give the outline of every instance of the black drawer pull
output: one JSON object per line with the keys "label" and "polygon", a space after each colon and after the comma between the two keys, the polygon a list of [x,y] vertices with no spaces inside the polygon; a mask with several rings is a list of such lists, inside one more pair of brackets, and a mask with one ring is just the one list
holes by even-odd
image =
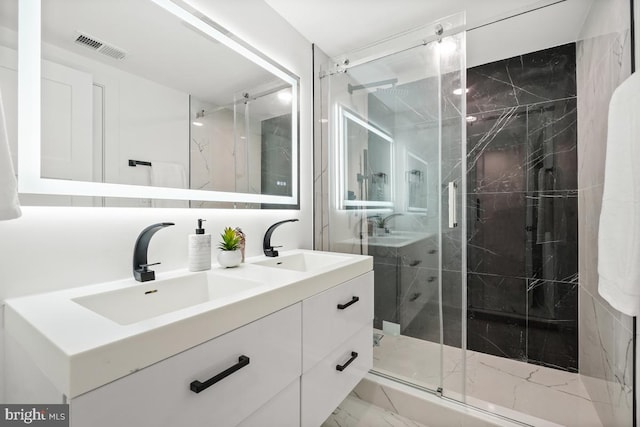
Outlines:
{"label": "black drawer pull", "polygon": [[345,309],[355,303],[359,301],[359,297],[353,295],[352,300],[345,304],[339,304],[338,303],[337,308],[341,310]]}
{"label": "black drawer pull", "polygon": [[336,370],[341,371],[341,373],[345,369],[358,357],[358,353],[352,351],[351,353],[351,357],[345,364],[341,365],[336,365]]}
{"label": "black drawer pull", "polygon": [[244,355],[240,355],[238,359],[238,363],[218,374],[209,379],[203,383],[197,380],[191,381],[190,388],[192,392],[199,393],[237,371],[246,366],[250,364],[250,358]]}

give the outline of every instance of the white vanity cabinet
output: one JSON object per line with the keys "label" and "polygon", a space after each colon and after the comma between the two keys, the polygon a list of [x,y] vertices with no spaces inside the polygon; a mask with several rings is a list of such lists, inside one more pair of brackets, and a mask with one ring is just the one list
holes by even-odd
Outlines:
{"label": "white vanity cabinet", "polygon": [[[369,272],[247,325],[71,400],[72,427],[151,426],[156,427],[186,425],[217,426],[238,426],[318,427],[331,413],[372,367],[373,272]],[[249,363],[199,393],[194,392],[190,387],[193,381],[203,382],[234,366],[242,365],[241,356],[249,357]]]}
{"label": "white vanity cabinet", "polygon": [[[115,426],[156,427],[169,427],[195,425],[202,426],[236,426],[298,379],[301,373],[301,304],[298,303],[118,380],[72,399],[70,403],[72,427],[111,427]],[[287,425],[286,420],[299,417],[298,405],[280,405],[276,411],[266,409],[273,425]],[[191,391],[194,380],[202,383],[232,367],[237,367],[236,371],[199,392]]]}
{"label": "white vanity cabinet", "polygon": [[331,413],[372,367],[373,355],[372,333],[373,309],[373,271],[365,274],[302,301],[303,337],[303,373],[301,381],[301,427],[318,427]]}
{"label": "white vanity cabinet", "polygon": [[[71,427],[173,427],[177,426],[256,427],[319,427],[372,367],[374,284],[372,257],[298,250],[279,259],[275,267],[246,265],[225,282],[238,286],[237,294],[210,295],[210,301],[124,326],[73,301],[84,296],[126,291],[128,296],[133,285],[126,281],[97,285],[95,289],[71,289],[51,294],[31,296],[7,301],[4,318],[7,332],[5,344],[6,403],[58,403],[69,400]],[[223,291],[218,276],[208,277],[208,286],[219,293]],[[239,285],[248,281],[261,285],[246,289]],[[180,291],[189,292],[191,288],[183,286]]]}

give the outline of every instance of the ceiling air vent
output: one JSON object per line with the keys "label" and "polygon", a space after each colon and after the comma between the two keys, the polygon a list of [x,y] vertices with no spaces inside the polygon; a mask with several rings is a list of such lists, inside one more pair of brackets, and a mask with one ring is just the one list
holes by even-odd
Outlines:
{"label": "ceiling air vent", "polygon": [[89,35],[80,32],[76,32],[75,43],[84,46],[104,55],[108,56],[115,59],[124,59],[127,53],[123,50]]}

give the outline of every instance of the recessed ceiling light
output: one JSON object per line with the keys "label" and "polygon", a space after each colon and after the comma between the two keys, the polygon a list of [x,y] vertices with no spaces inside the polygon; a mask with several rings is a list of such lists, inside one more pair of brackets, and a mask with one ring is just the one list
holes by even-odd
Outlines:
{"label": "recessed ceiling light", "polygon": [[477,117],[475,116],[468,116],[467,115],[466,120],[468,123],[472,123],[477,121]]}
{"label": "recessed ceiling light", "polygon": [[198,121],[194,121],[191,123],[195,126],[198,126],[199,127],[203,126],[203,123]]}

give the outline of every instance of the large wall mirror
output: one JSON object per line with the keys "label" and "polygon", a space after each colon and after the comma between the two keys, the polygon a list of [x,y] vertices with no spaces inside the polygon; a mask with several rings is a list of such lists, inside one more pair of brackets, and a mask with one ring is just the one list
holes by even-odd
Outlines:
{"label": "large wall mirror", "polygon": [[[298,207],[298,78],[183,3],[167,0],[11,0],[20,11],[18,39],[19,58],[18,173],[20,192],[47,195],[87,196],[104,204],[144,206],[146,202],[121,202],[125,200],[147,200],[150,206],[196,207]],[[0,38],[0,68],[15,66],[15,47]],[[0,21],[10,34],[12,23]],[[7,71],[0,79],[11,79]]]}

